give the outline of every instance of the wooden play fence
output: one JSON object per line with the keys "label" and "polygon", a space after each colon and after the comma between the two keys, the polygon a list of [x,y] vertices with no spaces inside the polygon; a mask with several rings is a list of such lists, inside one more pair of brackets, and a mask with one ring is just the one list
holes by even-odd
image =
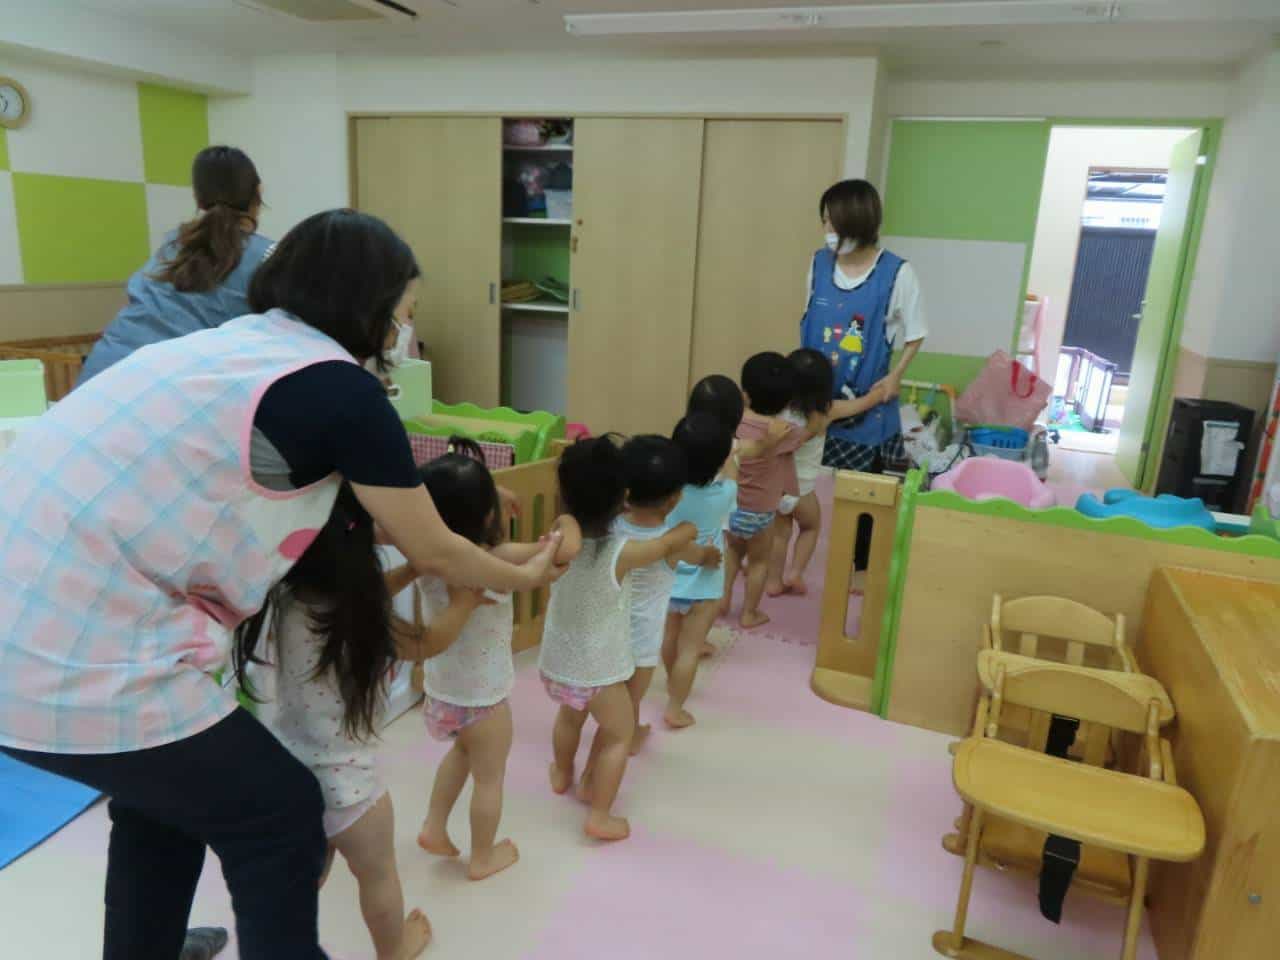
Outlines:
{"label": "wooden play fence", "polygon": [[41,361],[44,367],[47,401],[51,403],[59,401],[69,393],[75,385],[85,359],[100,337],[98,333],[14,341],[0,343],[0,360],[33,359]]}

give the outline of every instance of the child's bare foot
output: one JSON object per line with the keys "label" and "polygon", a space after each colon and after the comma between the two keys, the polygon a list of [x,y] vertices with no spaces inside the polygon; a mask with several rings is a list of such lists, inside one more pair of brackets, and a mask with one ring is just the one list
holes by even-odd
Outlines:
{"label": "child's bare foot", "polygon": [[719,651],[717,647],[708,641],[704,640],[701,644],[699,651],[699,658],[708,658],[716,655]]}
{"label": "child's bare foot", "polygon": [[554,761],[550,766],[549,770],[550,782],[553,792],[561,796],[568,791],[573,784],[573,774],[572,770],[566,772],[560,769]]}
{"label": "child's bare foot", "polygon": [[400,946],[392,956],[392,960],[413,960],[421,955],[429,944],[432,936],[432,930],[430,922],[421,910],[414,909],[405,918]]}
{"label": "child's bare foot", "polygon": [[782,580],[767,580],[765,587],[766,596],[777,597],[789,592],[789,584]]}
{"label": "child's bare foot", "polygon": [[756,611],[744,611],[741,615],[739,620],[740,626],[744,629],[752,629],[770,622],[770,617],[757,609]]}
{"label": "child's bare foot", "polygon": [[629,755],[634,756],[638,754],[646,741],[651,731],[651,726],[648,724],[642,724],[637,726],[633,735],[629,750]]}
{"label": "child's bare foot", "polygon": [[680,729],[693,725],[696,721],[693,715],[683,708],[674,708],[668,707],[664,714],[664,720],[668,726],[674,729]]}
{"label": "child's bare foot", "polygon": [[473,852],[468,871],[469,879],[473,881],[483,880],[515,864],[519,858],[519,851],[515,844],[509,839],[504,839],[498,843],[485,855],[478,855]]}
{"label": "child's bare foot", "polygon": [[631,834],[628,819],[592,810],[585,823],[584,831],[588,837],[603,841],[619,841],[627,838]]}
{"label": "child's bare foot", "polygon": [[427,820],[423,825],[418,837],[418,845],[424,850],[435,855],[445,857],[457,857],[461,851],[452,843],[445,826],[437,828]]}
{"label": "child's bare foot", "polygon": [[784,581],[787,591],[798,596],[806,596],[808,592],[807,585],[802,576],[796,576],[788,578]]}
{"label": "child's bare foot", "polygon": [[731,610],[731,599],[726,597],[720,601],[718,608],[718,616],[723,617],[729,617]]}

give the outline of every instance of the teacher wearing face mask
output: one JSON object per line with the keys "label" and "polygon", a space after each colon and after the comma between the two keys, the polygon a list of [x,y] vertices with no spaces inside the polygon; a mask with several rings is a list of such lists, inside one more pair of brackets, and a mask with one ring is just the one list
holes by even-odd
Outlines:
{"label": "teacher wearing face mask", "polygon": [[[924,342],[927,332],[919,282],[910,263],[879,245],[883,206],[877,190],[866,180],[844,180],[825,190],[818,205],[827,243],[813,255],[809,273],[806,308],[801,325],[801,346],[821,352],[832,363],[835,397],[861,397],[882,386],[887,399],[859,417],[833,422],[827,434],[822,463],[838,469],[882,473],[886,460],[900,457],[902,444],[898,394],[904,374]],[[865,570],[870,547],[871,527],[869,517],[860,519],[855,555],[855,570]]]}

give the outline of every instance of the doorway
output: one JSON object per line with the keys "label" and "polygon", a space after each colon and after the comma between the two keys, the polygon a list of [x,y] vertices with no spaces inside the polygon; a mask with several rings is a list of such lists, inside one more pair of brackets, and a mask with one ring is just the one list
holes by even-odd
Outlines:
{"label": "doorway", "polygon": [[[1028,281],[1028,308],[1038,316],[1033,343],[1019,345],[1030,356],[1041,376],[1054,386],[1047,420],[1060,449],[1115,460],[1124,436],[1146,432],[1151,415],[1150,398],[1155,389],[1147,350],[1139,350],[1148,287],[1175,148],[1199,131],[1188,128],[1063,126],[1052,128]],[[1135,487],[1142,484],[1134,470],[1125,470]],[[1164,317],[1148,320],[1148,327],[1166,322]],[[1139,367],[1137,386],[1132,391],[1135,366]]]}

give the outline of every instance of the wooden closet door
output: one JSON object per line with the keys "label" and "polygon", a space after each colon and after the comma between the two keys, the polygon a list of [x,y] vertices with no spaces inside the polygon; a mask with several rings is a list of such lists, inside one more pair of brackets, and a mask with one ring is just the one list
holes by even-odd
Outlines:
{"label": "wooden closet door", "polygon": [[501,231],[501,122],[498,117],[363,118],[356,121],[356,207],[385,219],[412,247],[422,272],[416,319],[417,334],[429,346],[434,395],[445,402],[471,401],[485,407],[499,404],[501,323],[496,289],[500,281]]}
{"label": "wooden closet door", "polygon": [[617,119],[578,119],[575,124],[572,283],[576,293],[569,320],[568,419],[587,423],[594,432],[669,433],[685,409],[689,363],[703,124],[700,119]]}
{"label": "wooden closet door", "polygon": [[798,325],[805,306],[805,279],[812,254],[824,241],[817,207],[823,191],[840,177],[843,133],[839,121],[769,120],[707,120],[705,128],[690,384],[709,374],[720,373],[738,380],[743,362],[754,353],[771,350],[785,354],[799,347]]}

